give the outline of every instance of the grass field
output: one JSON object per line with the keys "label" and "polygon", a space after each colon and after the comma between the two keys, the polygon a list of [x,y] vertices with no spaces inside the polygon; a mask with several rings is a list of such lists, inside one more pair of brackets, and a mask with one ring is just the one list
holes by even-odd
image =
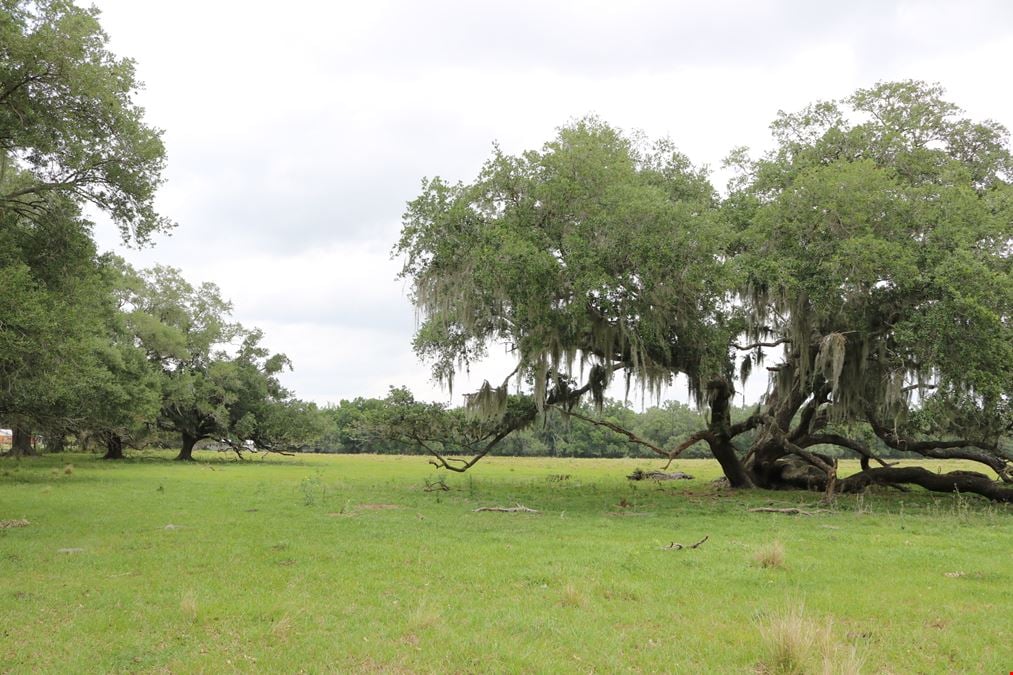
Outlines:
{"label": "grass field", "polygon": [[[715,487],[716,463],[686,460],[674,467],[697,476],[696,481],[633,483],[624,475],[645,461],[487,458],[468,474],[444,476],[450,491],[425,491],[437,474],[422,457],[306,456],[237,462],[224,454],[200,453],[198,464],[171,463],[167,454],[139,453],[125,463],[104,462],[89,454],[0,461],[0,521],[28,520],[28,526],[0,528],[0,672],[653,672],[783,672],[1008,673],[1013,666],[1013,511],[975,497],[893,492],[841,497],[831,509],[810,516],[747,512],[757,506],[820,508],[816,494],[759,491],[738,493]],[[540,513],[475,512],[476,507],[518,504]],[[697,549],[665,550],[673,542],[693,544],[707,536]]]}

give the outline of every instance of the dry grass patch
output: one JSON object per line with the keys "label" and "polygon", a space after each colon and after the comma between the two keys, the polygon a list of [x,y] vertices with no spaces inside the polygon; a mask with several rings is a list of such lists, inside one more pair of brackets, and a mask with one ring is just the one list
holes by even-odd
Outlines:
{"label": "dry grass patch", "polygon": [[427,600],[422,600],[408,616],[408,633],[428,629],[440,624],[443,619],[442,610],[438,607],[434,607]]}
{"label": "dry grass patch", "polygon": [[198,605],[194,591],[189,589],[184,592],[180,601],[180,610],[184,617],[185,617],[191,621],[196,621],[198,610]]}
{"label": "dry grass patch", "polygon": [[586,606],[587,602],[587,598],[582,591],[572,584],[567,584],[562,590],[559,603],[564,607],[573,607],[578,608]]}
{"label": "dry grass patch", "polygon": [[287,642],[292,630],[292,620],[289,615],[285,615],[273,623],[270,629],[270,634],[273,639],[282,643]]}
{"label": "dry grass patch", "polygon": [[855,647],[840,643],[834,637],[832,620],[816,621],[806,616],[804,606],[800,605],[780,614],[769,617],[759,628],[766,654],[757,665],[758,672],[768,675],[807,675],[811,673],[821,673],[827,675],[848,675],[860,673],[863,665],[863,659],[859,656]]}
{"label": "dry grass patch", "polygon": [[755,552],[753,559],[754,563],[763,568],[782,568],[785,564],[785,550],[783,545],[779,540],[776,540],[764,546]]}

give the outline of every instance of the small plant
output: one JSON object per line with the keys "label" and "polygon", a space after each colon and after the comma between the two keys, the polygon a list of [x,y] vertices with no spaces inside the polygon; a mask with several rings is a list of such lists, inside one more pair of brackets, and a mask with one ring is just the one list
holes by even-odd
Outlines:
{"label": "small plant", "polygon": [[315,475],[304,478],[300,483],[300,488],[303,494],[303,504],[306,506],[313,506],[317,504],[319,500],[323,500],[326,496],[326,489],[321,479],[319,470]]}
{"label": "small plant", "polygon": [[763,568],[780,568],[784,566],[785,562],[785,552],[783,544],[779,540],[775,540],[756,551],[753,557],[754,563]]}

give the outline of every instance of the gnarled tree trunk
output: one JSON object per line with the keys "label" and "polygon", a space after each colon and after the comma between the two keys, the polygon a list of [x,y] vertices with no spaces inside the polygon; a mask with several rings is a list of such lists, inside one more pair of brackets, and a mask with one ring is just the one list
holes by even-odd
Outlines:
{"label": "gnarled tree trunk", "polygon": [[182,446],[179,453],[175,459],[178,461],[193,461],[193,457],[192,455],[194,447],[200,439],[188,433],[184,432],[181,434],[182,438]]}
{"label": "gnarled tree trunk", "polygon": [[117,459],[124,459],[123,448],[123,439],[119,434],[111,432],[106,435],[105,440],[106,452],[102,459],[114,460]]}
{"label": "gnarled tree trunk", "polygon": [[708,400],[710,405],[711,417],[708,427],[710,434],[708,441],[712,454],[719,463],[731,487],[739,488],[753,487],[753,482],[745,470],[732,443],[733,432],[730,417],[730,403],[735,390],[725,379],[714,379],[708,385]]}
{"label": "gnarled tree trunk", "polygon": [[16,424],[13,429],[13,433],[11,454],[16,457],[29,456],[34,456],[38,454],[34,446],[31,432]]}

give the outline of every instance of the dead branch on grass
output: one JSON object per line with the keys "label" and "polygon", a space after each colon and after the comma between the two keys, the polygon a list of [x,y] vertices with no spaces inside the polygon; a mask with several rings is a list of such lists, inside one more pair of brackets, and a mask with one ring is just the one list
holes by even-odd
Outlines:
{"label": "dead branch on grass", "polygon": [[672,550],[695,549],[701,546],[704,542],[708,540],[709,534],[702,539],[695,543],[690,545],[686,545],[679,543],[673,541],[670,545],[662,547],[661,551],[662,550]]}
{"label": "dead branch on grass", "polygon": [[823,509],[819,509],[812,511],[806,511],[795,507],[789,508],[760,507],[748,509],[748,512],[761,513],[775,513],[791,515],[801,515],[810,516],[822,513],[828,513],[829,511]]}
{"label": "dead branch on grass", "polygon": [[649,471],[644,471],[638,468],[626,477],[630,480],[638,481],[648,479],[657,481],[676,480],[692,480],[694,477],[683,472],[667,472],[655,470]]}
{"label": "dead branch on grass", "polygon": [[439,491],[448,491],[450,490],[449,486],[445,483],[444,479],[440,478],[440,479],[433,481],[425,480],[426,485],[424,491],[428,492]]}
{"label": "dead branch on grass", "polygon": [[474,509],[474,512],[506,512],[511,513],[516,512],[535,513],[539,513],[539,511],[531,509],[518,503],[513,507],[481,507]]}

